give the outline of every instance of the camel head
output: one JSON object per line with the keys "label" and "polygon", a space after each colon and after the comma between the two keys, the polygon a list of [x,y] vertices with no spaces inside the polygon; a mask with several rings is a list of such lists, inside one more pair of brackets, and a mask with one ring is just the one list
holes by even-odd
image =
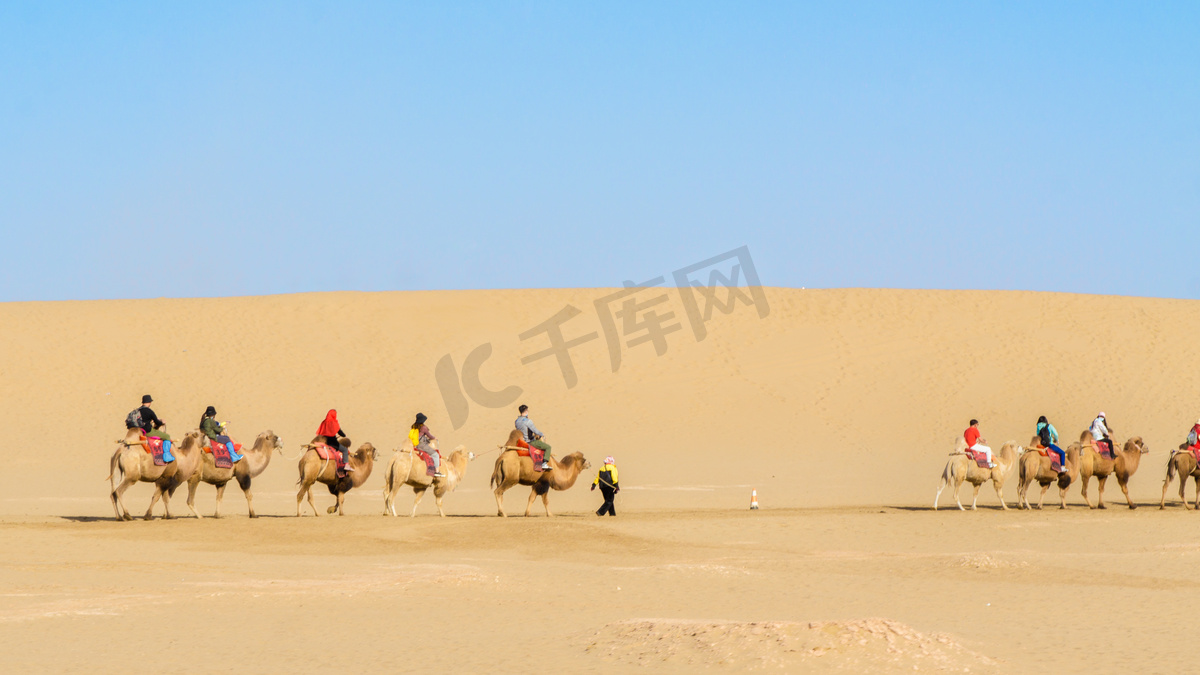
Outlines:
{"label": "camel head", "polygon": [[362,461],[369,455],[373,461],[377,461],[379,457],[377,449],[371,443],[364,443],[358,450],[353,453],[355,457]]}
{"label": "camel head", "polygon": [[588,469],[591,465],[581,452],[574,452],[565,456],[559,461],[564,467],[569,469],[578,465],[581,472]]}
{"label": "camel head", "polygon": [[1149,452],[1149,448],[1144,443],[1140,436],[1136,436],[1127,440],[1124,447],[1126,452],[1133,452],[1136,448],[1141,454],[1145,454]]}
{"label": "camel head", "polygon": [[465,456],[468,461],[474,460],[475,456],[474,452],[465,452],[465,445],[458,445],[455,449],[449,456],[448,461],[454,461],[458,458]]}

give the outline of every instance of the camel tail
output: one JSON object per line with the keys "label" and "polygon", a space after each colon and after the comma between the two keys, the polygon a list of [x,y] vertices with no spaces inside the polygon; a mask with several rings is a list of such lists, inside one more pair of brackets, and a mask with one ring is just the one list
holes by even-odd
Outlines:
{"label": "camel tail", "polygon": [[491,478],[490,485],[493,488],[503,483],[505,477],[502,458],[498,458],[495,465],[494,471]]}
{"label": "camel tail", "polygon": [[119,471],[123,478],[124,475],[124,470],[119,461],[120,453],[119,448],[113,455],[110,461],[110,473],[107,478],[110,483],[110,489],[115,491],[114,475]]}
{"label": "camel tail", "polygon": [[1176,469],[1174,459],[1174,453],[1169,459],[1168,459],[1166,477],[1164,484],[1165,486],[1175,479],[1175,473]]}
{"label": "camel tail", "polygon": [[395,460],[389,462],[384,474],[384,491],[385,497],[388,497],[392,492],[394,484],[395,472]]}

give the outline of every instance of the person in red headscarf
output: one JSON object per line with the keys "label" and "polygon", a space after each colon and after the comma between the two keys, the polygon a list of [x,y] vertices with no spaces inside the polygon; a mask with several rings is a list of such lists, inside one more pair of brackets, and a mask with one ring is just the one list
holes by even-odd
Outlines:
{"label": "person in red headscarf", "polygon": [[336,410],[332,409],[327,412],[326,417],[317,430],[317,437],[331,447],[339,450],[342,456],[342,462],[347,472],[353,470],[348,461],[349,443],[348,439],[345,445],[339,443],[339,438],[346,438],[338,420]]}

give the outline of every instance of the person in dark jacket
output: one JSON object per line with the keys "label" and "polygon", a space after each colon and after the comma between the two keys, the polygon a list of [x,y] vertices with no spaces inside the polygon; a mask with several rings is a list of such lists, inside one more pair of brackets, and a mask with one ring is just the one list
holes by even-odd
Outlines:
{"label": "person in dark jacket", "polygon": [[243,456],[237,453],[233,441],[226,435],[224,435],[224,429],[215,419],[217,413],[213,406],[208,406],[200,422],[199,428],[204,435],[210,439],[210,443],[220,443],[225,445],[228,450],[233,462],[240,461]]}
{"label": "person in dark jacket", "polygon": [[605,458],[604,465],[600,468],[591,488],[593,491],[599,486],[605,501],[597,512],[597,516],[602,516],[606,513],[611,516],[615,516],[614,496],[619,492],[618,470],[615,466],[614,458],[610,456]]}
{"label": "person in dark jacket", "polygon": [[349,450],[348,442],[344,445],[339,442],[339,438],[346,438],[338,420],[336,410],[330,409],[317,431],[317,436],[330,447],[340,450],[342,461],[345,467],[345,471],[349,472],[354,470],[349,464],[348,460]]}
{"label": "person in dark jacket", "polygon": [[148,405],[154,401],[149,394],[142,396],[141,405],[135,410],[140,414],[141,423],[139,427],[147,437],[156,437],[165,440],[170,440],[169,434],[161,429],[165,424]]}

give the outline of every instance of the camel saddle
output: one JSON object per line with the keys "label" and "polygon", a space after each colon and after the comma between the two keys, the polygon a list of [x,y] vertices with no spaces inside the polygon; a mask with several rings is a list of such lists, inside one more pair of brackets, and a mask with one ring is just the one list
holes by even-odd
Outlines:
{"label": "camel saddle", "polygon": [[165,466],[167,463],[164,458],[164,443],[169,443],[158,437],[151,437],[146,439],[144,446],[152,456],[156,466]]}
{"label": "camel saddle", "polygon": [[1115,452],[1111,450],[1108,443],[1102,443],[1099,441],[1094,441],[1092,445],[1096,452],[1103,458],[1107,460],[1115,460]]}
{"label": "camel saddle", "polygon": [[336,470],[339,475],[345,475],[345,465],[342,461],[340,452],[336,449],[324,443],[316,443],[312,445],[319,457],[323,460],[333,460],[336,464]]}
{"label": "camel saddle", "polygon": [[434,477],[436,472],[435,471],[433,460],[429,454],[419,448],[413,447],[413,453],[420,459],[425,462],[427,471],[427,477]]}
{"label": "camel saddle", "polygon": [[1194,457],[1198,464],[1200,464],[1200,444],[1188,447],[1186,451],[1190,453]]}
{"label": "camel saddle", "polygon": [[544,460],[544,451],[535,447],[531,446],[523,440],[517,440],[518,452],[518,456],[527,456],[531,458],[532,462],[536,465],[540,465]]}
{"label": "camel saddle", "polygon": [[[208,444],[204,449],[205,452],[213,456],[215,467],[224,469],[232,468],[234,464],[230,450],[225,443],[210,439]],[[235,452],[240,451],[242,444],[233,443]]]}
{"label": "camel saddle", "polygon": [[1041,456],[1049,458],[1051,463],[1051,470],[1057,473],[1062,473],[1064,469],[1060,461],[1058,454],[1052,452],[1047,448],[1041,446],[1034,448]]}
{"label": "camel saddle", "polygon": [[989,469],[986,453],[980,451],[976,451],[968,448],[963,451],[969,458],[975,461],[980,468]]}

